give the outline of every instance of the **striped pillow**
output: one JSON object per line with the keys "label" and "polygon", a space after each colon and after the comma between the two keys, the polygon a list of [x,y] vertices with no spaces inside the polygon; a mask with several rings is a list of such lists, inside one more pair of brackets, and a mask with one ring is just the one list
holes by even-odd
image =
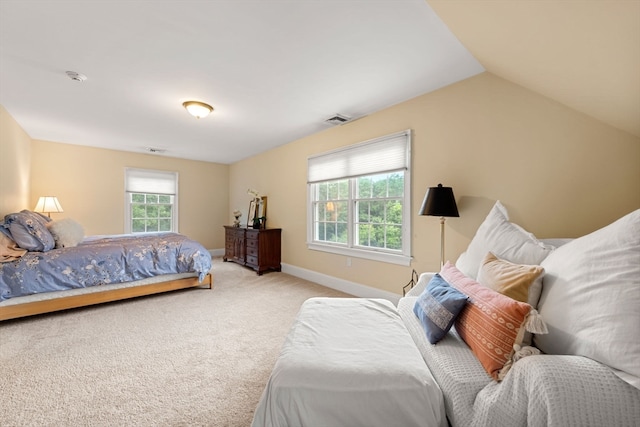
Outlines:
{"label": "striped pillow", "polygon": [[471,349],[487,372],[497,381],[501,380],[512,365],[511,360],[514,350],[514,345],[521,346],[525,329],[531,332],[544,333],[546,329],[536,311],[528,304],[514,300],[480,284],[471,278],[467,277],[448,261],[440,272],[441,276],[451,285],[469,297],[468,303],[456,320],[455,326],[458,333]]}

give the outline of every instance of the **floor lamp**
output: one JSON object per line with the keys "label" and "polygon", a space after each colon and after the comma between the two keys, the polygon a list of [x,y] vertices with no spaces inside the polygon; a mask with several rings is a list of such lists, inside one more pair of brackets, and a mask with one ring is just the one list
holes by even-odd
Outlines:
{"label": "floor lamp", "polygon": [[450,187],[443,187],[441,183],[436,187],[430,187],[427,191],[421,208],[418,215],[439,216],[440,218],[441,230],[441,268],[444,264],[445,241],[444,237],[445,217],[459,217],[458,211],[452,188]]}

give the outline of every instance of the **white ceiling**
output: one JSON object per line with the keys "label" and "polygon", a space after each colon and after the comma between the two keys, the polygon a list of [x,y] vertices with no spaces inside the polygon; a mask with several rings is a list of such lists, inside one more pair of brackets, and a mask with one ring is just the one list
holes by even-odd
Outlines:
{"label": "white ceiling", "polygon": [[[275,1],[210,0],[116,1],[88,0],[0,0],[0,102],[31,138],[144,153],[147,147],[166,149],[165,156],[224,163],[231,163],[331,127],[323,121],[337,113],[357,118],[485,71],[478,61],[465,49],[424,0],[283,0]],[[211,116],[197,120],[186,113],[181,104],[188,99],[209,102],[216,109]],[[86,75],[88,79],[82,83],[71,81],[65,73],[68,69]]]}

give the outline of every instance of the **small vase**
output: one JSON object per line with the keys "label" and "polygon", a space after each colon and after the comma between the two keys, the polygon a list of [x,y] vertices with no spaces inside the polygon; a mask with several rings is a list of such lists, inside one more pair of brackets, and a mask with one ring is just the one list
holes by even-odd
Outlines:
{"label": "small vase", "polygon": [[258,221],[254,221],[253,224],[253,229],[259,229],[261,228],[261,224],[259,220]]}

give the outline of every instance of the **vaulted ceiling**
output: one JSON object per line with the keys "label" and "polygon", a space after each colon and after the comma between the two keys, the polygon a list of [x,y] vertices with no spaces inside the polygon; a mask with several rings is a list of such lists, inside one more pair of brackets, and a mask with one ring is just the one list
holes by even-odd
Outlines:
{"label": "vaulted ceiling", "polygon": [[640,0],[574,0],[570,1],[506,0],[427,0],[431,7],[463,44],[488,71],[546,96],[631,134],[640,136]]}
{"label": "vaulted ceiling", "polygon": [[[467,78],[486,70],[640,137],[640,0],[535,1],[531,0],[347,0],[215,1],[171,0],[157,1],[59,0],[41,1],[1,0],[0,5],[0,102],[32,138],[137,152],[154,148],[167,151],[161,155],[225,163],[230,163],[328,128],[325,120],[337,113],[357,118]],[[189,99],[210,103],[216,110],[208,118],[194,119],[180,105]],[[88,77],[83,83],[70,80],[64,72],[73,70]]]}

